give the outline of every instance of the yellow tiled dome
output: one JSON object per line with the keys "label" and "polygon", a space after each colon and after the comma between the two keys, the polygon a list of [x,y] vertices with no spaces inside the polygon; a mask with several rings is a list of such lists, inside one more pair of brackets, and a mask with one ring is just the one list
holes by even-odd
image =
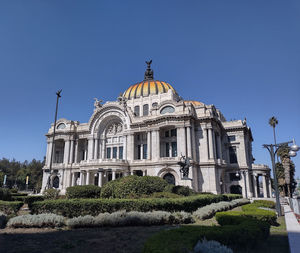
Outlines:
{"label": "yellow tiled dome", "polygon": [[184,102],[188,104],[193,104],[195,106],[203,106],[204,104],[202,102],[190,100],[185,100]]}
{"label": "yellow tiled dome", "polygon": [[165,93],[169,91],[167,90],[171,90],[175,93],[176,93],[175,89],[168,83],[167,83],[163,81],[151,80],[145,80],[143,81],[135,84],[129,87],[123,94],[124,97],[128,99],[143,97],[155,94]]}

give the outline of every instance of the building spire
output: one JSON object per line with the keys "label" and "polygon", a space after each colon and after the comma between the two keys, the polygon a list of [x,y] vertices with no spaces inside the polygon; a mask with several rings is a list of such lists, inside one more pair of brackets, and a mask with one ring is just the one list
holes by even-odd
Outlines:
{"label": "building spire", "polygon": [[153,69],[152,71],[151,66],[152,60],[148,61],[146,61],[147,67],[146,72],[145,70],[144,80],[153,80]]}

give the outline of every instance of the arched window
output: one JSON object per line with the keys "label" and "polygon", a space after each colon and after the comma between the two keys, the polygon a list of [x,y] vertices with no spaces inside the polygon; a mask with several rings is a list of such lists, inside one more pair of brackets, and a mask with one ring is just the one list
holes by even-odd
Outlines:
{"label": "arched window", "polygon": [[66,128],[66,125],[64,123],[60,123],[57,127],[57,129],[62,129]]}
{"label": "arched window", "polygon": [[163,179],[165,180],[170,184],[176,185],[175,184],[175,178],[173,174],[169,173],[168,173],[164,175]]}
{"label": "arched window", "polygon": [[149,113],[149,105],[148,104],[144,104],[143,107],[143,116],[147,116]]}
{"label": "arched window", "polygon": [[134,112],[135,116],[140,116],[140,107],[139,106],[135,106],[134,108]]}
{"label": "arched window", "polygon": [[173,113],[175,111],[174,107],[170,106],[167,106],[163,108],[160,113],[163,114],[169,113]]}
{"label": "arched window", "polygon": [[53,180],[53,187],[57,189],[58,187],[59,189],[59,177],[57,176],[55,176]]}

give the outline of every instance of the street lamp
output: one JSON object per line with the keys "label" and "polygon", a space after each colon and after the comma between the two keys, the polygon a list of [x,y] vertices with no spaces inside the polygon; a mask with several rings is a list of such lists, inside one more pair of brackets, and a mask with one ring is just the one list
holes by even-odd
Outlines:
{"label": "street lamp", "polygon": [[[289,152],[289,156],[294,157],[296,156],[296,152],[299,150],[299,146],[295,144],[295,140],[287,142],[286,142],[273,145],[274,144],[263,144],[263,147],[267,149],[269,152],[271,157],[273,174],[274,179],[274,183],[276,202],[276,210],[278,214],[278,216],[282,216],[279,197],[278,183],[275,168],[275,155],[279,149],[279,148],[288,146],[287,147],[291,150]],[[287,145],[291,143],[293,143],[292,147]]]}
{"label": "street lamp", "polygon": [[60,90],[56,92],[57,98],[56,103],[55,118],[54,123],[54,127],[52,141],[52,146],[51,150],[50,159],[49,170],[46,171],[50,173],[49,174],[47,182],[46,189],[50,189],[51,187],[51,182],[52,166],[53,155],[54,147],[55,136],[56,126],[57,116],[58,106],[59,98],[61,97],[60,93],[61,95],[62,90]]}

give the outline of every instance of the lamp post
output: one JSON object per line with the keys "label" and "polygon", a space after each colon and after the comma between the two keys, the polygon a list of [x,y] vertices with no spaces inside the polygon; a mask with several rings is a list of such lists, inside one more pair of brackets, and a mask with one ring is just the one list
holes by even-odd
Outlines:
{"label": "lamp post", "polygon": [[58,106],[59,98],[61,97],[60,93],[61,95],[62,90],[60,90],[56,92],[57,97],[56,104],[55,117],[54,121],[54,125],[52,141],[52,145],[50,157],[49,171],[49,174],[47,182],[46,189],[50,189],[51,187],[51,181],[52,167],[54,146],[55,136],[56,126],[57,116]]}
{"label": "lamp post", "polygon": [[[278,216],[282,216],[280,204],[279,193],[278,187],[278,183],[275,168],[275,156],[280,147],[288,146],[290,150],[289,152],[289,156],[291,157],[295,157],[296,156],[296,152],[299,150],[299,146],[295,144],[295,140],[287,142],[276,144],[263,144],[263,147],[267,149],[269,151],[271,158],[274,181],[274,183],[276,202],[276,210],[278,214]],[[292,147],[287,145],[291,143],[293,143]]]}

